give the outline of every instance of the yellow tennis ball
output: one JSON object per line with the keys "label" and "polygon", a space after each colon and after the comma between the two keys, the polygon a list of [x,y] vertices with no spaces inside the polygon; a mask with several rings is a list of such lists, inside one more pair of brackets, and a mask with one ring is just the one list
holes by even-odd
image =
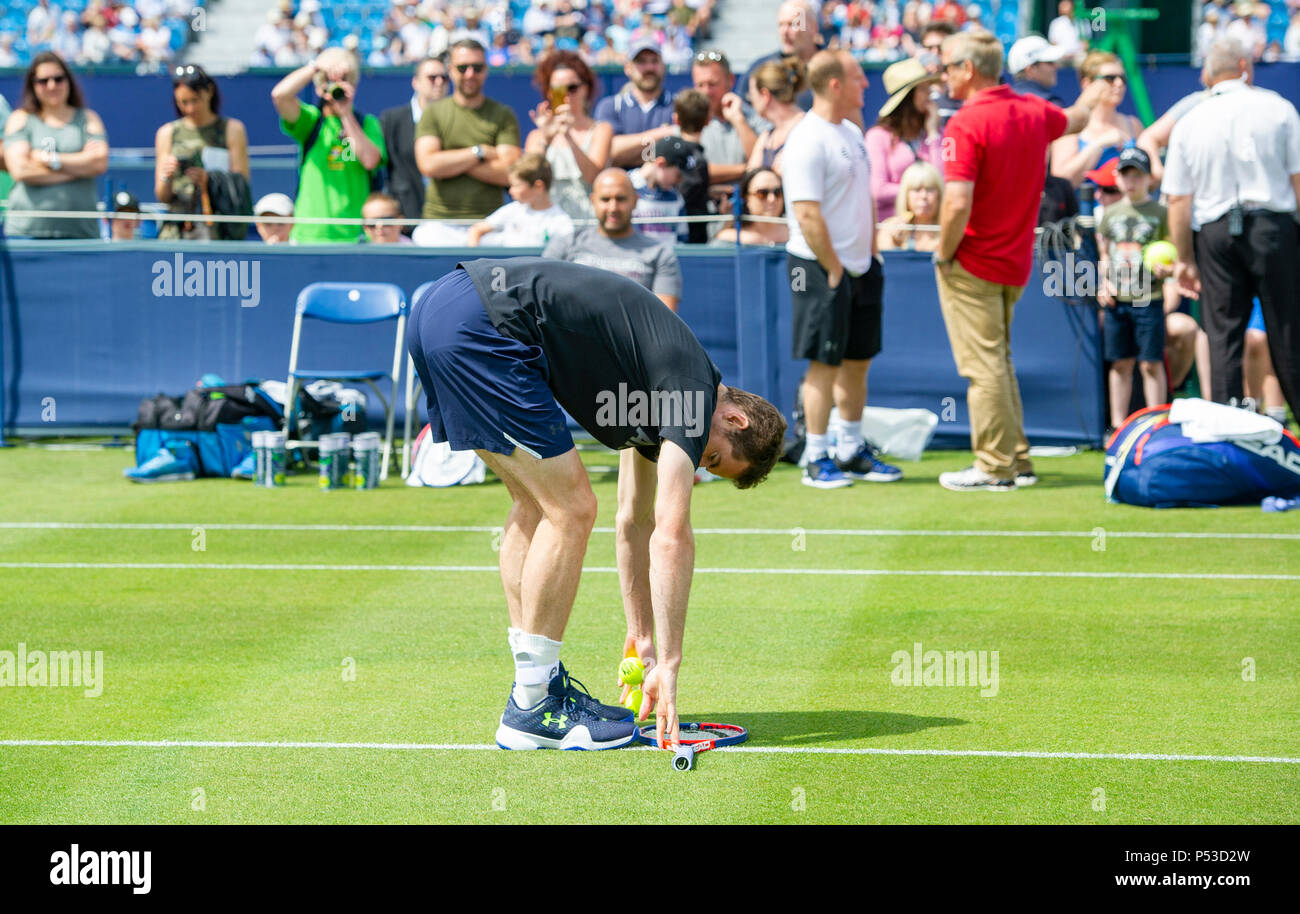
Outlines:
{"label": "yellow tennis ball", "polygon": [[1171,266],[1177,261],[1177,248],[1171,243],[1167,241],[1157,241],[1147,245],[1144,251],[1143,260],[1148,269],[1153,269],[1156,264]]}
{"label": "yellow tennis ball", "polygon": [[629,693],[624,703],[624,707],[630,710],[635,714],[639,714],[643,696],[641,690],[635,689]]}
{"label": "yellow tennis ball", "polygon": [[622,683],[629,685],[638,685],[643,681],[645,669],[641,660],[637,656],[623,659],[619,668],[619,678]]}

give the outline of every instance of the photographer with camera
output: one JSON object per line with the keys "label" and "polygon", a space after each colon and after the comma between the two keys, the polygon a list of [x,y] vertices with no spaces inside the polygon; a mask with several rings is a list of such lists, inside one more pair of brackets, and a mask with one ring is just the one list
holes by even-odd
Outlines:
{"label": "photographer with camera", "polygon": [[[371,114],[358,116],[353,107],[360,66],[353,53],[339,48],[328,48],[312,62],[288,74],[272,90],[271,97],[281,120],[281,130],[302,146],[295,216],[303,220],[295,223],[290,240],[297,243],[357,242],[362,235],[360,225],[312,224],[312,218],[360,218],[362,208],[372,189],[372,175],[385,164],[386,156],[380,120]],[[321,105],[300,102],[297,96],[309,83],[314,85]]]}
{"label": "photographer with camera", "polygon": [[[155,136],[155,194],[160,202],[169,204],[169,212],[181,214],[251,214],[247,133],[244,124],[237,119],[220,117],[220,91],[210,76],[198,65],[176,67],[173,73],[173,102],[178,118],[161,126]],[[246,225],[228,223],[220,224],[198,220],[191,222],[168,221],[160,228],[159,237],[165,239],[207,240],[220,237],[239,238],[248,230]],[[218,172],[223,176],[219,179],[211,180]]]}

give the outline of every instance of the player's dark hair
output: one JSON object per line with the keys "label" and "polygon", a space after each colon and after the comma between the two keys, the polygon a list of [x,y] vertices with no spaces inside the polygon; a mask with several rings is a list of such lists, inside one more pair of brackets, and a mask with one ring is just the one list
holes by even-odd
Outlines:
{"label": "player's dark hair", "polygon": [[726,435],[735,456],[748,462],[750,467],[733,482],[738,489],[753,488],[765,479],[784,451],[785,419],[775,406],[761,397],[735,387],[726,387],[722,401],[732,403],[744,411],[750,422],[745,429],[728,429]]}

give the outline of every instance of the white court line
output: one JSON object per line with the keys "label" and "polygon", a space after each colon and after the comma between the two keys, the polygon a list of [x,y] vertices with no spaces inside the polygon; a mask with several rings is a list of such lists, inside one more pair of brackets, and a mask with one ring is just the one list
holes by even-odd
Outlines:
{"label": "white court line", "polygon": [[[482,525],[366,525],[320,524],[186,523],[86,523],[64,522],[0,522],[0,529],[103,530],[216,530],[249,531],[440,533],[493,533],[501,530],[500,526]],[[785,527],[781,528],[695,528],[695,535],[728,535],[788,536],[798,533],[823,536],[901,537],[1018,537],[1041,538],[1094,538],[1101,535],[1097,529],[1087,531],[989,530],[946,529],[934,530],[910,529],[854,529]],[[1106,538],[1190,539],[1300,540],[1300,533],[1258,532],[1118,531],[1102,527]],[[615,533],[614,527],[595,527],[593,533]]]}
{"label": "white court line", "polygon": [[[1131,579],[1206,580],[1249,580],[1300,581],[1298,574],[1048,571],[934,569],[922,570],[802,568],[694,568],[694,574],[850,576],[988,577]],[[316,571],[334,573],[345,571],[481,572],[499,573],[498,565],[424,565],[259,563],[39,562],[0,562],[0,569],[203,570],[276,571]],[[585,566],[583,573],[618,573],[618,568],[609,566]]]}
{"label": "white court line", "polygon": [[[719,748],[712,751],[758,754],[811,754],[865,756],[869,755],[1084,760],[1300,764],[1300,757],[1186,755],[1155,753],[1096,753],[1032,751],[800,747],[737,746]],[[0,740],[0,747],[181,748],[288,749],[349,749],[395,751],[488,751],[499,750],[495,744],[378,743],[360,742],[232,741],[187,740]]]}

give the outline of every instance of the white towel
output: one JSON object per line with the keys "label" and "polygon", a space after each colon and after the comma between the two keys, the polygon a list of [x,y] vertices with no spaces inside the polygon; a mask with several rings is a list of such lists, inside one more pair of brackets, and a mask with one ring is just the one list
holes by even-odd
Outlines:
{"label": "white towel", "polygon": [[1217,441],[1254,441],[1266,444],[1274,444],[1281,438],[1283,429],[1280,423],[1270,417],[1245,410],[1196,398],[1184,398],[1173,401],[1169,417],[1172,423],[1181,424],[1184,435],[1198,443]]}

